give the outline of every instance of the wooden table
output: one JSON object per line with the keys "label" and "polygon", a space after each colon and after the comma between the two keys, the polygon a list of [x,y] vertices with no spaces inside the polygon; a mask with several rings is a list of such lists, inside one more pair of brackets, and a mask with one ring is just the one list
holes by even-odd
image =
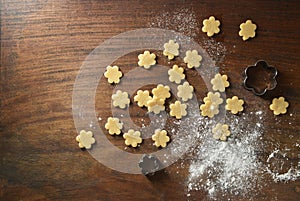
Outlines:
{"label": "wooden table", "polygon": [[[300,84],[299,80],[300,66],[300,3],[296,0],[284,1],[280,0],[272,1],[178,1],[77,1],[39,0],[17,1],[8,0],[1,2],[1,118],[0,126],[1,138],[0,150],[1,160],[0,187],[0,200],[155,200],[207,200],[206,192],[201,190],[191,192],[191,196],[187,198],[187,189],[188,161],[185,167],[177,169],[182,161],[175,163],[162,172],[150,178],[140,175],[132,175],[111,170],[97,161],[86,151],[80,150],[75,140],[77,133],[74,125],[72,113],[72,92],[76,77],[83,62],[93,49],[109,38],[129,30],[153,27],[173,29],[193,38],[213,56],[222,73],[226,73],[230,79],[231,85],[227,92],[228,97],[237,94],[247,100],[246,111],[254,105],[261,106],[268,117],[265,121],[264,141],[273,141],[280,150],[288,149],[288,162],[295,164],[299,163],[300,111]],[[242,87],[242,71],[248,66],[254,64],[258,59],[263,59],[279,70],[278,85],[275,90],[268,92],[264,97],[257,97]],[[255,200],[300,200],[300,181],[275,183],[269,179]],[[201,30],[202,20],[212,15],[221,21],[221,32],[210,40]],[[238,36],[239,24],[251,18],[258,26],[257,37],[245,42]],[[290,103],[287,114],[276,117],[267,109],[273,97],[284,96]],[[96,108],[102,119],[98,124],[103,128],[107,117],[111,115],[110,108],[110,99],[102,104],[97,104]],[[259,154],[265,160],[275,147],[267,147]],[[99,92],[109,96],[114,87],[109,85]],[[182,14],[178,17],[186,19],[186,23],[179,24],[175,19],[176,12]],[[129,69],[132,64],[125,59],[119,62]],[[120,137],[115,146],[125,148]],[[199,102],[208,90],[204,89],[199,94]],[[231,200],[249,200],[240,196],[235,196]],[[225,197],[216,200],[225,200],[231,196]],[[124,67],[125,74],[128,69]]]}

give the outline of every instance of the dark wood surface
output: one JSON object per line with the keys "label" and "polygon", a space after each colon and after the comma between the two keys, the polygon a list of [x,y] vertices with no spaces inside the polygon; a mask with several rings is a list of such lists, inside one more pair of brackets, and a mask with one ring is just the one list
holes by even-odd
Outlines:
{"label": "dark wood surface", "polygon": [[[175,10],[185,9],[193,11],[200,27],[203,20],[212,14],[222,22],[221,33],[212,38],[215,42],[220,42],[226,49],[224,55],[220,55],[215,58],[221,71],[230,77],[231,86],[226,95],[241,94],[249,105],[256,105],[264,108],[269,118],[266,119],[264,136],[267,141],[276,139],[279,148],[291,147],[299,142],[300,132],[300,75],[300,4],[298,0],[254,1],[181,1],[177,0],[159,1],[77,1],[39,0],[17,1],[1,1],[1,88],[0,131],[1,135],[0,146],[1,165],[0,180],[0,200],[172,200],[188,200],[186,182],[188,164],[177,171],[178,163],[168,167],[165,171],[149,179],[141,175],[130,175],[111,170],[97,161],[86,151],[80,150],[75,140],[76,134],[72,114],[72,99],[73,85],[82,63],[92,50],[107,39],[120,33],[130,30],[157,26],[157,17]],[[261,98],[243,89],[241,74],[245,67],[253,64],[259,59],[263,59],[279,70],[278,87]],[[294,182],[282,183],[269,182],[255,200],[282,200],[297,201],[300,196],[300,180]],[[258,26],[257,37],[244,43],[238,35],[239,24],[250,17]],[[288,114],[275,117],[267,107],[272,98],[283,95],[290,103]],[[187,25],[169,24],[167,28],[171,28],[189,35],[203,45],[203,40],[207,38],[199,27],[194,35],[188,30],[179,29]],[[102,105],[99,97],[96,108],[105,120],[110,114],[110,99]],[[289,153],[289,159],[295,164],[299,162],[300,146],[293,148]],[[192,192],[191,200],[206,200],[206,193],[202,191]],[[124,58],[117,62],[129,67],[122,69],[125,73],[134,61]],[[112,86],[97,90],[100,94],[111,94]],[[265,152],[260,154],[265,159],[273,148],[266,147]],[[199,91],[199,100],[208,91]],[[248,200],[242,197],[233,197],[232,200]],[[123,144],[116,142],[117,146],[124,148]],[[105,121],[100,121],[100,127],[104,126]],[[219,201],[227,197],[218,197]],[[132,110],[132,115],[138,108]],[[206,47],[208,52],[211,47]]]}

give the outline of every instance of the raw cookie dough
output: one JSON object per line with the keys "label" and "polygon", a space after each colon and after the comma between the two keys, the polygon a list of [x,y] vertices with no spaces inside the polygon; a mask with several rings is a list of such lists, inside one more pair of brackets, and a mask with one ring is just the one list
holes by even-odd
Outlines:
{"label": "raw cookie dough", "polygon": [[150,51],[144,51],[144,53],[143,54],[139,54],[138,57],[139,60],[138,63],[139,66],[143,66],[145,69],[149,69],[151,66],[156,64],[156,59],[155,61],[156,55],[153,53],[148,52]]}
{"label": "raw cookie dough", "polygon": [[243,111],[243,107],[244,101],[242,99],[238,99],[238,97],[236,96],[231,97],[233,98],[227,98],[226,103],[227,103],[225,107],[225,109],[230,111],[233,114],[237,114],[239,112]]}
{"label": "raw cookie dough", "polygon": [[123,128],[123,122],[122,124],[118,118],[109,117],[107,120],[107,123],[105,125],[105,129],[107,129],[110,135],[115,135],[113,134],[119,135],[121,132],[122,126]]}
{"label": "raw cookie dough", "polygon": [[198,51],[196,50],[190,50],[186,51],[186,56],[184,58],[184,62],[187,63],[187,67],[190,68],[196,67],[195,68],[200,66],[200,63],[202,59],[202,56],[198,54]]}
{"label": "raw cookie dough", "polygon": [[202,32],[206,32],[208,37],[214,36],[212,35],[216,34],[220,32],[219,25],[220,27],[220,21],[215,19],[215,17],[214,16],[210,16],[209,19],[205,19],[203,22]]}
{"label": "raw cookie dough", "polygon": [[120,107],[122,109],[126,108],[126,106],[128,106],[130,102],[129,96],[127,92],[122,92],[121,90],[117,90],[117,92],[116,93],[112,95],[113,105],[113,106],[118,107]]}
{"label": "raw cookie dough", "polygon": [[90,149],[95,142],[95,140],[93,136],[93,133],[90,131],[81,130],[79,135],[77,135],[76,140],[79,144],[79,147],[82,148]]}
{"label": "raw cookie dough", "polygon": [[179,55],[179,50],[178,52],[179,46],[179,44],[174,42],[174,40],[169,40],[169,42],[164,44],[164,48],[163,55],[168,57],[169,60],[172,60],[174,57]]}
{"label": "raw cookie dough", "polygon": [[211,103],[215,105],[219,105],[223,103],[223,98],[222,100],[221,96],[219,92],[212,93],[214,92],[208,92],[207,96],[203,99],[204,103],[210,101]]}
{"label": "raw cookie dough", "polygon": [[272,104],[269,107],[273,112],[275,115],[284,114],[287,112],[287,108],[289,105],[289,104],[285,99],[284,97],[278,97],[280,98],[275,98],[272,100]]}
{"label": "raw cookie dough", "polygon": [[177,96],[181,98],[184,101],[188,101],[186,100],[192,99],[193,95],[194,88],[187,82],[182,83],[184,84],[178,86],[177,89],[178,89]]}
{"label": "raw cookie dough", "polygon": [[165,99],[170,97],[171,96],[170,92],[170,88],[169,86],[165,86],[161,84],[160,84],[158,85],[157,86],[157,87],[152,89],[153,98],[154,97],[160,99],[166,100]]}
{"label": "raw cookie dough", "polygon": [[181,104],[181,102],[179,101],[174,102],[176,103],[170,104],[169,108],[170,106],[170,114],[171,116],[175,116],[177,118],[175,119],[180,119],[185,116],[187,115],[187,110],[186,112],[187,105],[185,104]]}
{"label": "raw cookie dough", "polygon": [[185,77],[184,70],[182,67],[178,67],[178,65],[173,65],[172,69],[168,70],[169,80],[171,82],[175,82],[176,84],[180,84],[182,79],[186,78]]}
{"label": "raw cookie dough", "polygon": [[164,105],[165,101],[162,99],[156,98],[158,97],[153,97],[152,99],[147,102],[148,110],[150,112],[152,112],[156,114],[159,114],[160,112],[165,110],[165,106]]}
{"label": "raw cookie dough", "polygon": [[143,106],[147,107],[147,102],[153,98],[149,95],[151,93],[147,90],[143,91],[142,90],[138,90],[137,93],[138,94],[134,96],[134,101],[137,102],[137,103],[139,107],[143,107]]}
{"label": "raw cookie dough", "polygon": [[168,135],[167,137],[167,131],[165,130],[156,129],[155,132],[156,133],[152,135],[152,140],[153,140],[156,147],[166,147],[167,143],[168,141],[169,143],[170,139]]}
{"label": "raw cookie dough", "polygon": [[239,36],[241,36],[244,41],[245,41],[251,37],[252,38],[254,38],[256,33],[255,32],[256,28],[257,28],[256,24],[252,23],[252,21],[250,20],[248,20],[244,23],[240,24],[240,27]]}
{"label": "raw cookie dough", "polygon": [[230,136],[231,132],[230,133],[229,128],[227,124],[222,124],[218,123],[212,130],[213,136],[213,138],[219,140],[226,141],[228,136]]}
{"label": "raw cookie dough", "polygon": [[225,88],[229,86],[229,82],[226,80],[228,79],[227,75],[222,75],[218,73],[219,74],[216,74],[214,78],[211,80],[211,84],[214,86],[212,87],[214,91],[218,91],[223,92],[225,91]]}
{"label": "raw cookie dough", "polygon": [[110,84],[115,83],[119,83],[120,81],[121,76],[122,78],[122,73],[123,72],[119,71],[119,67],[117,66],[107,66],[106,71],[104,74],[104,75],[108,80],[108,81]]}
{"label": "raw cookie dough", "polygon": [[205,117],[206,116],[210,118],[211,118],[218,114],[219,112],[219,105],[213,104],[211,101],[207,100],[204,104],[200,105],[201,115]]}
{"label": "raw cookie dough", "polygon": [[138,144],[142,143],[142,138],[140,137],[141,135],[140,131],[134,131],[133,129],[129,129],[131,130],[127,130],[129,131],[123,135],[124,140],[125,138],[125,143],[127,146],[131,145],[133,147],[137,147]]}

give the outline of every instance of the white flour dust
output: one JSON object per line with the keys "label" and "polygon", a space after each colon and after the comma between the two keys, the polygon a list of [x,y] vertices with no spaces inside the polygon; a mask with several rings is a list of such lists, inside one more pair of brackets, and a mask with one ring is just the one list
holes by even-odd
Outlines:
{"label": "white flour dust", "polygon": [[220,42],[215,41],[213,38],[208,38],[210,39],[202,39],[204,40],[200,41],[201,45],[206,51],[211,58],[215,61],[216,61],[217,65],[222,62],[225,57],[226,52],[227,50],[225,46]]}
{"label": "white flour dust", "polygon": [[[178,120],[175,124],[180,126],[178,131],[169,127],[170,133],[174,138],[172,148],[172,154],[178,154],[186,151],[185,160],[179,165],[182,167],[188,167],[185,163],[189,162],[189,173],[187,181],[188,198],[195,199],[190,195],[194,191],[206,191],[209,200],[216,200],[217,197],[231,197],[234,201],[234,196],[238,195],[248,200],[254,200],[262,193],[261,190],[268,184],[264,182],[269,178],[277,182],[287,182],[294,181],[300,178],[300,165],[291,165],[286,153],[291,149],[286,149],[282,151],[276,149],[271,153],[266,161],[260,156],[264,149],[265,144],[263,138],[265,113],[261,111],[246,113],[235,115],[227,114],[224,121],[230,126],[231,135],[226,142],[218,141],[212,138],[211,128],[217,123],[215,119],[208,119],[196,114],[196,111],[190,111],[190,116],[183,120]],[[296,144],[299,148],[300,145]]]}
{"label": "white flour dust", "polygon": [[[202,21],[205,19],[201,19],[197,16],[193,10],[186,8],[182,9],[177,9],[171,12],[164,11],[163,13],[157,16],[153,19],[149,25],[151,27],[173,30],[181,33],[185,35],[196,39],[196,36],[203,34],[202,40],[197,42],[203,47],[211,58],[219,64],[223,60],[225,56],[226,51],[226,47],[220,42],[215,41],[215,39],[206,36],[201,30],[202,26]],[[174,39],[178,42],[180,42],[180,39]]]}
{"label": "white flour dust", "polygon": [[257,157],[256,153],[262,145],[260,140],[263,132],[263,128],[254,122],[261,122],[262,112],[259,111],[260,115],[256,115],[257,121],[248,122],[245,114],[238,116],[228,115],[225,122],[230,126],[231,134],[227,142],[216,141],[216,140],[212,138],[211,129],[210,129],[215,123],[211,121],[208,129],[206,126],[202,129],[200,131],[202,137],[200,146],[194,150],[194,156],[189,168],[188,191],[199,190],[207,191],[210,198],[213,198],[220,195],[228,195],[228,193],[235,195],[242,194],[245,198],[249,194],[253,194],[257,189],[259,187],[258,176],[262,168],[262,166]]}
{"label": "white flour dust", "polygon": [[[267,165],[266,164],[266,169],[267,173],[269,173],[274,181],[275,182],[284,182],[295,181],[299,179],[300,179],[300,162],[296,164],[291,163],[289,160],[287,155],[290,150],[290,149],[281,150],[277,148],[272,152],[270,153],[266,161]],[[300,154],[298,154],[298,157],[300,161],[300,155]],[[298,145],[297,143],[296,146]]]}
{"label": "white flour dust", "polygon": [[150,27],[154,27],[158,28],[167,29],[173,30],[184,34],[191,37],[195,37],[199,32],[201,27],[202,21],[199,20],[191,9],[185,8],[177,9],[171,12],[167,12],[165,11],[159,15],[155,17],[155,19],[150,23]]}

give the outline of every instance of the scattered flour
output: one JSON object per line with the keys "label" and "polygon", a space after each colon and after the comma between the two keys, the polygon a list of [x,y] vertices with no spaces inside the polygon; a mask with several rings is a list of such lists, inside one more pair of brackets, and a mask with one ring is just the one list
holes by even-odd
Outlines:
{"label": "scattered flour", "polygon": [[[249,114],[243,113],[237,116],[228,114],[225,118],[224,122],[230,126],[231,134],[227,142],[218,141],[212,138],[211,128],[218,122],[213,119],[208,119],[201,116],[197,115],[197,111],[190,111],[189,117],[181,120],[177,120],[174,124],[179,126],[178,130],[170,127],[171,133],[174,138],[172,145],[172,154],[179,154],[185,152],[185,159],[179,166],[186,167],[185,163],[189,162],[189,173],[187,181],[187,197],[193,199],[190,194],[194,191],[206,191],[209,200],[216,200],[217,197],[230,197],[234,200],[234,196],[238,195],[248,200],[254,200],[262,193],[261,189],[268,184],[264,181],[268,181],[269,175],[276,182],[284,181],[282,182],[294,181],[300,178],[300,167],[291,166],[286,153],[277,149],[272,152],[266,161],[260,156],[264,149],[265,144],[263,138],[265,114],[261,111],[253,112]],[[286,172],[282,172],[285,168],[281,165],[278,170],[269,165],[277,158],[276,155],[281,154],[280,162],[285,163],[285,167],[289,168]],[[284,152],[291,151],[287,147]],[[300,146],[295,143],[295,147]]]}
{"label": "scattered flour", "polygon": [[202,28],[201,20],[197,18],[193,10],[186,8],[180,8],[171,12],[167,12],[165,11],[161,14],[157,16],[156,17],[150,24],[150,27],[154,27],[159,28],[173,30],[184,34],[191,37],[195,37],[200,31],[201,26]]}
{"label": "scattered flour", "polygon": [[[211,199],[221,195],[241,195],[250,199],[252,198],[247,196],[256,192],[260,185],[258,177],[262,169],[262,165],[259,161],[256,153],[262,145],[260,138],[261,138],[263,132],[263,128],[258,126],[254,123],[247,122],[247,118],[245,114],[240,116],[228,115],[225,122],[230,126],[231,134],[227,142],[216,141],[216,140],[212,138],[211,129],[206,127],[201,131],[202,139],[200,146],[195,149],[194,152],[195,156],[190,165],[188,183],[188,191],[199,190],[205,190]],[[210,124],[216,124],[212,120]]]}
{"label": "scattered flour", "polygon": [[[294,165],[288,160],[287,153],[290,149],[281,150],[279,149],[275,149],[274,151],[270,153],[266,161],[267,165],[266,166],[266,171],[271,175],[272,179],[276,182],[284,182],[295,181],[299,179],[300,179],[300,162]],[[288,168],[286,167],[290,168],[285,172],[281,171],[284,170]],[[300,159],[299,155],[298,155],[299,161]]]}
{"label": "scattered flour", "polygon": [[282,182],[295,181],[299,179],[300,177],[300,170],[298,166],[298,168],[290,167],[290,169],[285,173],[281,174],[272,172],[270,169],[267,169],[267,172],[270,173],[275,182]]}
{"label": "scattered flour", "polygon": [[201,41],[199,41],[199,42],[204,49],[205,49],[208,54],[217,64],[218,65],[222,62],[225,57],[226,52],[227,50],[225,46],[220,42],[215,41],[213,38],[209,38],[209,39],[206,38]]}
{"label": "scattered flour", "polygon": [[[187,36],[197,39],[196,36],[203,34],[201,30],[202,24],[203,19],[198,18],[195,13],[192,9],[184,8],[180,8],[170,12],[165,11],[161,14],[157,16],[150,22],[149,26],[153,28],[159,28],[173,30],[181,33]],[[221,63],[221,61],[225,58],[225,54],[227,50],[225,46],[221,42],[217,42],[214,38],[208,38],[205,33],[201,41],[197,41],[206,51],[211,58],[216,61],[217,65]],[[175,39],[177,42],[181,40]]]}

